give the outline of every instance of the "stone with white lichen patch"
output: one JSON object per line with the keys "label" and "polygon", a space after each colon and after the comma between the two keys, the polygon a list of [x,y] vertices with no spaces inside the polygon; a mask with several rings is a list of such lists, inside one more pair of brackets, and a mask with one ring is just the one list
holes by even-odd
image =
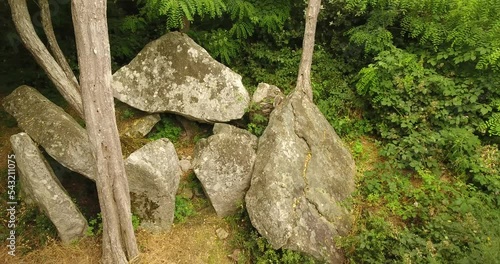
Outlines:
{"label": "stone with white lichen patch", "polygon": [[309,99],[295,91],[279,105],[271,114],[269,123],[260,139],[251,182],[251,186],[246,195],[246,206],[253,226],[276,248],[286,248],[306,253],[330,263],[343,263],[344,257],[335,244],[335,237],[345,235],[350,231],[351,219],[349,211],[340,205],[354,190],[354,181],[355,165],[351,155],[331,126],[318,109]]}
{"label": "stone with white lichen patch", "polygon": [[143,111],[152,113],[169,112],[178,114],[190,119],[202,122],[224,122],[242,118],[250,101],[248,93],[241,81],[241,76],[212,58],[205,49],[198,45],[186,35],[178,32],[170,32],[145,46],[143,50],[127,65],[118,70],[113,76],[112,86],[114,90],[114,96],[119,100]]}
{"label": "stone with white lichen patch", "polygon": [[215,124],[213,131],[214,135],[206,139],[202,139],[197,143],[194,154],[193,165],[194,172],[200,181],[218,216],[224,217],[235,213],[243,202],[245,193],[249,187],[257,144],[257,138],[247,131],[225,124]]}

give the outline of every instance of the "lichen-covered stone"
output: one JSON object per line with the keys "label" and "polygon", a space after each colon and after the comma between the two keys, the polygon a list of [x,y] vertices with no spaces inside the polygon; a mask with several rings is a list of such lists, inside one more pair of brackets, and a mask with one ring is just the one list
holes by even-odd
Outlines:
{"label": "lichen-covered stone", "polygon": [[25,194],[45,213],[55,226],[63,243],[68,243],[84,235],[88,227],[87,222],[81,213],[61,185],[50,166],[32,139],[25,133],[20,133],[12,136],[10,140],[16,156],[16,160],[20,181],[20,186]]}
{"label": "lichen-covered stone", "polygon": [[249,102],[249,95],[242,83],[241,76],[215,60],[202,48],[186,35],[178,32],[171,32],[145,46],[141,52],[127,65],[118,70],[113,76],[112,86],[114,90],[114,96],[119,100],[143,111],[150,112],[172,112],[200,122],[224,122],[241,118],[244,114]]}
{"label": "lichen-covered stone", "polygon": [[270,114],[276,106],[283,100],[285,96],[278,87],[265,83],[259,83],[252,97],[251,103],[250,114],[249,116],[251,121],[255,123],[262,123],[262,117],[268,118]]}
{"label": "lichen-covered stone", "polygon": [[242,204],[246,192],[249,188],[253,164],[255,159],[257,143],[257,138],[247,131],[225,124],[214,124],[214,135],[206,139],[200,140],[196,146],[193,161],[193,168],[196,175],[200,181],[218,216],[224,217],[233,214],[238,210],[238,206]]}
{"label": "lichen-covered stone", "polygon": [[120,133],[126,137],[131,138],[141,138],[147,135],[152,129],[161,119],[159,114],[150,114],[137,118],[133,118],[132,121],[127,122],[127,125],[123,127]]}
{"label": "lichen-covered stone", "polygon": [[23,85],[16,89],[4,99],[3,104],[4,109],[16,119],[19,127],[25,131],[36,142],[44,148],[47,153],[60,163],[71,170],[79,173],[93,180],[95,179],[95,164],[93,156],[90,149],[90,144],[86,131],[68,114],[64,110],[53,103],[46,98],[35,89],[31,87]]}
{"label": "lichen-covered stone", "polygon": [[130,155],[125,161],[125,166],[129,182],[129,187],[131,195],[132,210],[134,214],[138,215],[141,220],[142,227],[152,231],[164,231],[169,230],[173,222],[175,205],[175,197],[179,184],[181,172],[178,157],[173,144],[167,139],[160,139],[147,144]]}
{"label": "lichen-covered stone", "polygon": [[251,182],[251,186],[246,195],[246,205],[252,223],[262,236],[268,239],[274,248],[286,248],[303,252],[331,263],[343,263],[344,258],[342,253],[336,246],[334,241],[335,237],[348,234],[351,224],[351,218],[348,210],[340,205],[354,190],[355,165],[351,155],[326,119],[311,101],[298,93],[293,93],[271,113],[269,124],[260,139]]}

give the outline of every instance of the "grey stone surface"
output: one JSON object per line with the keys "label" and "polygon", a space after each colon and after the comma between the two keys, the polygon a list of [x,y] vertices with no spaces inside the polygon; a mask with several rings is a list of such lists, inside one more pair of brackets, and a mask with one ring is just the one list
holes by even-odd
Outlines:
{"label": "grey stone surface", "polygon": [[164,231],[169,230],[173,222],[175,205],[175,197],[179,184],[181,172],[178,157],[173,144],[167,139],[160,139],[147,144],[130,155],[125,161],[125,166],[127,173],[131,195],[132,209],[133,213],[139,216],[142,222],[140,226],[152,231]]}
{"label": "grey stone surface", "polygon": [[183,173],[187,172],[192,169],[192,166],[191,161],[186,159],[183,159],[179,161],[179,164]]}
{"label": "grey stone surface", "polygon": [[252,102],[255,103],[269,102],[273,103],[276,97],[277,98],[278,97],[282,99],[284,98],[284,95],[278,87],[276,86],[265,83],[259,83],[256,90],[255,91],[252,96]]}
{"label": "grey stone surface", "polygon": [[256,115],[259,115],[268,118],[270,114],[279,103],[283,100],[285,96],[278,87],[264,83],[259,83],[259,84],[252,97],[251,104],[252,107],[249,116],[251,121],[255,123],[260,123],[263,121],[256,119]]}
{"label": "grey stone surface", "polygon": [[68,243],[84,235],[88,227],[87,222],[83,216],[59,182],[52,169],[32,139],[25,133],[20,133],[12,136],[10,140],[14,151],[16,155],[16,161],[22,188],[24,193],[43,211],[54,224],[63,243]]}
{"label": "grey stone surface", "polygon": [[216,231],[216,234],[219,239],[223,240],[227,238],[229,234],[226,230],[222,228],[218,228]]}
{"label": "grey stone surface", "polygon": [[112,85],[115,98],[145,112],[173,112],[190,119],[202,122],[225,122],[242,117],[249,103],[249,95],[242,83],[241,76],[235,73],[225,66],[215,60],[202,48],[186,35],[178,32],[170,32],[145,46],[141,52],[128,64],[114,73]]}
{"label": "grey stone surface", "polygon": [[214,134],[207,139],[203,139],[199,141],[195,148],[193,162],[193,168],[196,175],[202,184],[204,190],[216,211],[217,215],[222,217],[230,215],[236,212],[243,201],[245,193],[249,187],[252,169],[255,159],[257,143],[257,138],[247,131],[225,124],[215,124],[213,130]]}
{"label": "grey stone surface", "polygon": [[308,99],[298,93],[294,93],[287,98],[272,112],[269,124],[260,139],[252,177],[251,186],[246,195],[246,205],[252,223],[262,236],[268,239],[274,248],[286,248],[303,252],[331,263],[343,263],[344,259],[342,252],[336,248],[334,238],[340,235],[345,235],[349,232],[352,220],[349,211],[340,205],[354,190],[355,165],[351,155],[333,129],[315,105]]}
{"label": "grey stone surface", "polygon": [[61,108],[57,106],[42,95],[38,91],[31,87],[23,85],[14,90],[11,94],[4,99],[3,104],[4,109],[16,119],[19,127],[25,131],[36,142],[44,148],[47,153],[64,166],[93,180],[95,179],[95,163],[89,147],[90,145],[86,131],[68,114]]}
{"label": "grey stone surface", "polygon": [[147,135],[152,129],[160,120],[161,119],[159,114],[149,114],[151,115],[146,115],[142,117],[134,119],[131,123],[126,126],[120,134],[122,134],[127,137],[132,138],[141,138]]}

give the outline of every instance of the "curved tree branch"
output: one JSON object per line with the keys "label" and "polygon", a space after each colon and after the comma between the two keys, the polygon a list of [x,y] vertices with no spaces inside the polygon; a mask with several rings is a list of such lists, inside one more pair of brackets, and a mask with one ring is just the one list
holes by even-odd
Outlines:
{"label": "curved tree branch", "polygon": [[51,15],[50,11],[49,0],[39,0],[39,2],[41,13],[41,18],[42,26],[48,41],[48,45],[51,52],[53,56],[64,72],[69,79],[73,82],[75,87],[80,88],[77,80],[71,68],[58,44],[54,31],[51,19]]}
{"label": "curved tree branch", "polygon": [[43,68],[46,73],[55,86],[65,99],[78,113],[82,118],[84,115],[82,101],[78,86],[69,78],[66,75],[61,67],[47,49],[36,33],[31,20],[27,5],[26,0],[8,0],[11,9],[12,17],[17,31],[22,41],[25,46],[35,59],[39,65]]}

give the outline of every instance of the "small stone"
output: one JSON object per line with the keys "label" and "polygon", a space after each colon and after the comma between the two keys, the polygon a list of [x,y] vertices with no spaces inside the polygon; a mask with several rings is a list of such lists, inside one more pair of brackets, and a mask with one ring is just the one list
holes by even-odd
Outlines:
{"label": "small stone", "polygon": [[192,199],[194,195],[194,193],[192,189],[193,188],[185,187],[180,191],[179,195],[184,198],[187,199]]}
{"label": "small stone", "polygon": [[179,161],[179,166],[180,166],[182,171],[185,173],[191,169],[192,169],[192,165],[190,160],[184,159]]}
{"label": "small stone", "polygon": [[229,258],[234,261],[237,262],[238,262],[239,258],[241,254],[241,250],[239,249],[235,249],[231,255],[228,255],[228,259]]}
{"label": "small stone", "polygon": [[226,239],[227,238],[229,234],[226,230],[222,228],[218,228],[216,231],[217,237],[222,240]]}
{"label": "small stone", "polygon": [[132,138],[141,138],[147,135],[152,129],[161,119],[159,114],[151,114],[139,118],[135,118],[127,127],[123,128],[122,134],[127,137]]}

